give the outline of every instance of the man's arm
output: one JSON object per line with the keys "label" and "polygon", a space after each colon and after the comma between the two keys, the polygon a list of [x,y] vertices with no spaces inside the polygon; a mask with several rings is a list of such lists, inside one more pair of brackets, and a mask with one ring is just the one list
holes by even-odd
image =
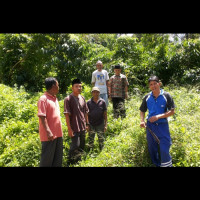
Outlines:
{"label": "man's arm", "polygon": [[140,116],[141,122],[140,123],[140,127],[146,128],[146,125],[144,120],[145,116],[145,112],[140,111]]}
{"label": "man's arm", "polygon": [[165,118],[169,117],[170,116],[174,115],[175,111],[175,109],[172,109],[162,114],[156,115],[157,116],[152,116],[149,120],[150,122],[154,122],[158,120],[158,119]]}
{"label": "man's arm", "polygon": [[109,80],[106,81],[106,85],[108,88],[109,84]]}
{"label": "man's arm", "polygon": [[89,131],[90,129],[89,125],[88,112],[86,112],[85,115],[86,126],[86,130]]}
{"label": "man's arm", "polygon": [[109,80],[107,84],[108,92],[109,99],[111,99],[111,91],[112,93],[111,84],[111,80]]}
{"label": "man's arm", "polygon": [[104,132],[106,132],[107,128],[107,111],[104,111]]}
{"label": "man's arm", "polygon": [[73,134],[73,130],[71,129],[70,120],[70,113],[63,113],[65,114],[66,122],[68,129],[68,133],[69,137],[73,137],[74,135]]}
{"label": "man's arm", "polygon": [[125,89],[125,99],[128,99],[128,86],[126,84]]}
{"label": "man's arm", "polygon": [[91,79],[92,87],[96,86],[95,85],[96,79],[93,71],[92,76],[92,81]]}
{"label": "man's arm", "polygon": [[41,118],[42,125],[44,128],[47,134],[48,139],[49,141],[53,141],[54,137],[53,139],[53,135],[48,125],[47,120],[45,116],[39,116],[40,120]]}

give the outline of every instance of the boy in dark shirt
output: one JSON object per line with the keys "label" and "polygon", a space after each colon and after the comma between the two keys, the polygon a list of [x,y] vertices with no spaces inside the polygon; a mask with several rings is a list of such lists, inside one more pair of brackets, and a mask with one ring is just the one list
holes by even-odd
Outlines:
{"label": "boy in dark shirt", "polygon": [[104,141],[104,133],[107,129],[107,108],[106,103],[103,99],[99,97],[100,95],[100,91],[98,87],[93,87],[92,92],[92,96],[93,96],[87,103],[87,104],[89,111],[88,115],[89,123],[89,148],[93,150],[94,144],[95,133],[97,132],[97,134],[99,142],[99,146],[100,150],[102,150]]}
{"label": "boy in dark shirt", "polygon": [[64,113],[66,118],[66,122],[68,129],[68,134],[72,141],[70,147],[68,161],[68,165],[77,163],[81,158],[81,152],[83,152],[85,145],[85,134],[86,128],[87,130],[86,124],[88,124],[88,118],[87,116],[88,108],[84,97],[80,95],[82,88],[81,81],[78,79],[74,79],[72,82],[72,94],[71,94],[64,99]]}

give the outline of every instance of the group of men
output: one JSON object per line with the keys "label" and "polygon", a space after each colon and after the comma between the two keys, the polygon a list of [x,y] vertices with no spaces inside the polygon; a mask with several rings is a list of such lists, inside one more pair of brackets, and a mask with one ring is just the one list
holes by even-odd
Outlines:
{"label": "group of men", "polygon": [[[113,117],[117,119],[120,115],[122,118],[126,117],[125,106],[125,101],[128,97],[128,86],[129,84],[126,76],[121,73],[121,65],[114,65],[114,74],[110,79],[107,71],[103,69],[103,63],[99,60],[96,64],[96,69],[92,74],[92,98],[86,102],[85,98],[81,95],[82,87],[81,79],[74,79],[72,82],[72,93],[64,99],[64,113],[68,130],[68,135],[71,139],[70,147],[67,160],[67,167],[80,161],[85,148],[86,131],[88,132],[89,140],[89,149],[93,151],[95,134],[97,133],[100,151],[102,150],[104,145],[104,134],[107,129],[107,108],[109,103],[108,98],[113,102]],[[172,166],[172,160],[169,151],[171,141],[167,118],[168,117],[174,114],[174,103],[172,97],[167,93],[160,89],[160,82],[158,77],[154,76],[149,79],[149,87],[152,91],[151,93],[145,96],[140,108],[141,123],[141,127],[147,128],[147,138],[150,155],[153,163],[157,166]],[[59,82],[54,78],[50,77],[45,80],[46,91],[40,98],[38,103],[39,130],[42,147],[40,165],[42,167],[62,167],[63,147],[63,135],[60,117],[60,110],[57,98],[56,97],[59,91]],[[147,109],[150,111],[147,120],[146,124],[144,120]],[[159,145],[155,139],[155,134],[159,139]],[[160,154],[161,158],[159,157],[158,144],[160,147]]]}

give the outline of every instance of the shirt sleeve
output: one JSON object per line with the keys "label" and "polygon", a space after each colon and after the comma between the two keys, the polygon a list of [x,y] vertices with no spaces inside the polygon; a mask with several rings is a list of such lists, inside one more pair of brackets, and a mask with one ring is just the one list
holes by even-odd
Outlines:
{"label": "shirt sleeve", "polygon": [[171,96],[168,92],[165,92],[165,96],[167,100],[167,108],[168,110],[175,109],[175,104],[173,98]]}
{"label": "shirt sleeve", "polygon": [[64,114],[69,113],[71,114],[71,110],[69,104],[69,98],[66,97],[64,100]]}
{"label": "shirt sleeve", "polygon": [[146,100],[148,96],[149,95],[147,95],[143,98],[142,103],[140,107],[140,111],[142,112],[146,112],[147,110],[147,104]]}
{"label": "shirt sleeve", "polygon": [[125,86],[128,86],[129,85],[127,77],[125,75]]}
{"label": "shirt sleeve", "polygon": [[92,78],[91,83],[95,83],[96,82],[95,73],[93,71],[92,76]]}
{"label": "shirt sleeve", "polygon": [[39,100],[38,103],[38,117],[41,116],[46,116],[46,109],[47,105],[45,101],[43,100]]}
{"label": "shirt sleeve", "polygon": [[104,100],[103,107],[103,111],[107,111],[107,109],[106,102]]}

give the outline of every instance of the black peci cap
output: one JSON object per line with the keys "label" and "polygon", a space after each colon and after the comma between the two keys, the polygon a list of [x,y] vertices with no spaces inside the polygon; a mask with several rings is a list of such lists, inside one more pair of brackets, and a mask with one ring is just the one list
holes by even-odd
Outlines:
{"label": "black peci cap", "polygon": [[115,64],[114,69],[121,69],[121,66],[120,65],[116,65]]}
{"label": "black peci cap", "polygon": [[79,80],[78,78],[73,80],[72,81],[72,86],[75,84],[81,84],[80,78]]}

